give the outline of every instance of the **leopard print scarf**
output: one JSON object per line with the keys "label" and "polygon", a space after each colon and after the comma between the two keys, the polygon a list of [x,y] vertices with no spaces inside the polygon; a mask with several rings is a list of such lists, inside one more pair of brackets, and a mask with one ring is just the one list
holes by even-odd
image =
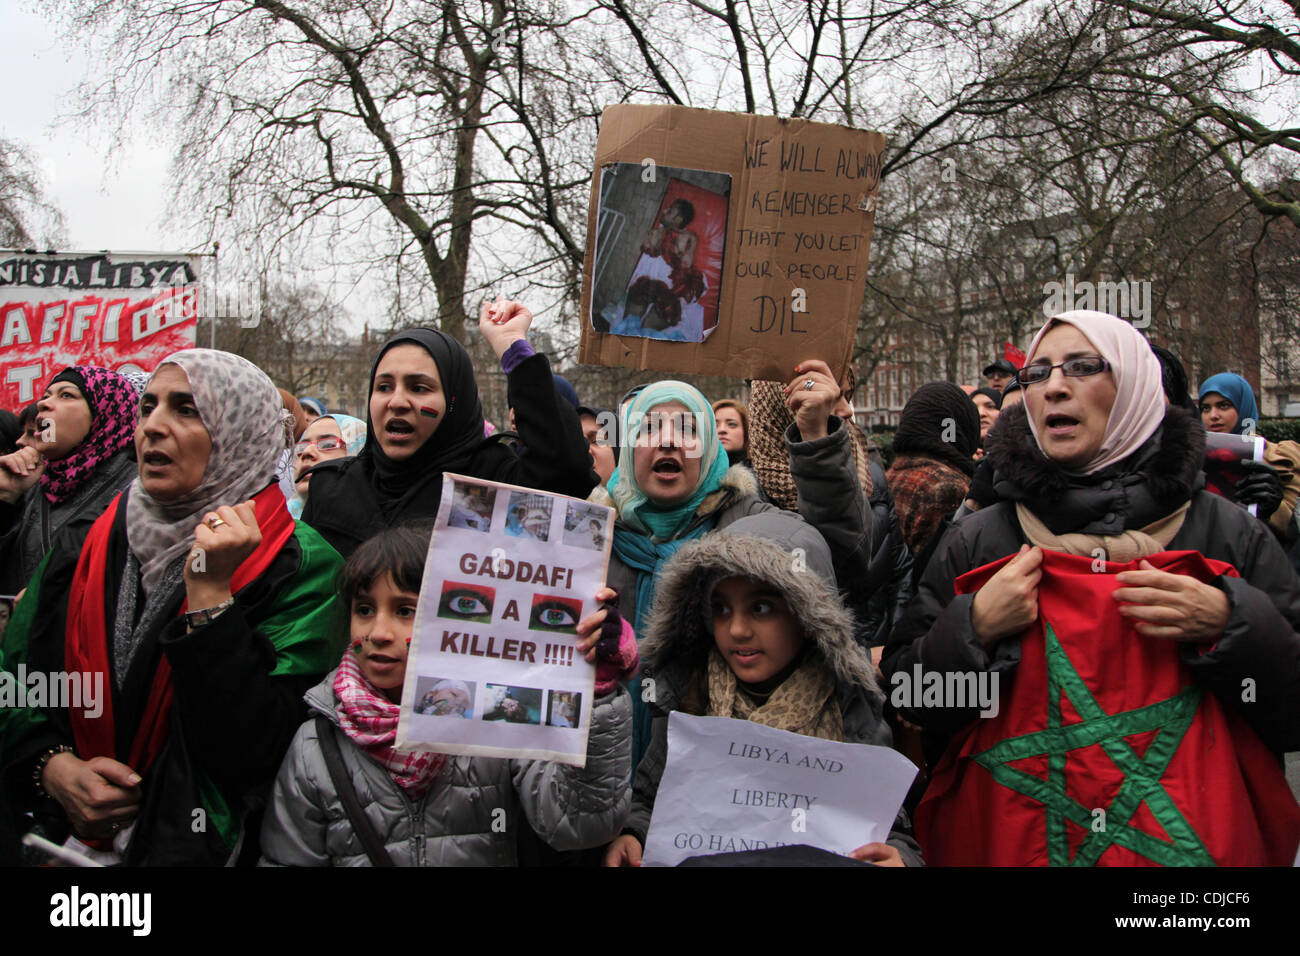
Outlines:
{"label": "leopard print scarf", "polygon": [[822,739],[844,741],[843,721],[835,692],[835,681],[828,668],[818,659],[807,660],[773,692],[765,703],[757,704],[739,690],[736,676],[716,649],[710,651],[708,662],[708,715],[750,720],[763,725]]}

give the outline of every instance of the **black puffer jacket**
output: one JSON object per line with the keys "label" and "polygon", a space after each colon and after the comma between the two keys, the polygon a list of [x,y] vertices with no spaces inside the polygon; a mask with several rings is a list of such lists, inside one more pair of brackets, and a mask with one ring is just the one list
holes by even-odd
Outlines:
{"label": "black puffer jacket", "polygon": [[914,560],[904,538],[896,515],[893,497],[889,489],[885,469],[873,460],[870,465],[873,488],[869,501],[871,510],[872,552],[865,580],[842,582],[850,589],[850,604],[861,622],[858,628],[859,640],[871,646],[885,645],[906,612],[915,593],[916,585],[913,576]]}
{"label": "black puffer jacket", "polygon": [[[1026,540],[1016,516],[1015,503],[1020,500],[1056,533],[1114,534],[1124,529],[1145,527],[1190,500],[1185,520],[1167,550],[1195,550],[1207,557],[1233,564],[1241,578],[1219,577],[1215,582],[1229,598],[1230,618],[1221,638],[1204,654],[1198,645],[1182,644],[1182,652],[1192,673],[1228,705],[1241,713],[1270,747],[1279,752],[1300,749],[1300,581],[1270,530],[1239,507],[1203,490],[1204,429],[1185,410],[1168,408],[1161,430],[1130,458],[1090,476],[1072,477],[1047,460],[1034,442],[1021,406],[1003,412],[989,452],[996,469],[997,504],[957,520],[945,536],[921,581],[917,598],[887,647],[882,666],[887,679],[920,663],[926,671],[971,673],[991,670],[1010,678],[1020,660],[1020,640],[1007,638],[987,652],[975,637],[970,616],[974,595],[954,595],[954,580],[963,573],[1015,553]],[[973,709],[903,709],[906,718],[946,736],[975,718]],[[1255,701],[1243,706],[1241,689],[1248,678],[1256,689]]]}

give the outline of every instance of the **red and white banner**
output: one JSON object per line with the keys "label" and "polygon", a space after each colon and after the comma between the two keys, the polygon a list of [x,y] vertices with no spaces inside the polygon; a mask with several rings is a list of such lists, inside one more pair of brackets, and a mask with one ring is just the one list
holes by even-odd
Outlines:
{"label": "red and white banner", "polygon": [[171,254],[43,254],[0,251],[0,407],[14,411],[39,398],[46,382],[65,367],[78,364],[99,366],[118,371],[152,371],[163,358],[175,351],[194,346],[198,312],[198,256]]}

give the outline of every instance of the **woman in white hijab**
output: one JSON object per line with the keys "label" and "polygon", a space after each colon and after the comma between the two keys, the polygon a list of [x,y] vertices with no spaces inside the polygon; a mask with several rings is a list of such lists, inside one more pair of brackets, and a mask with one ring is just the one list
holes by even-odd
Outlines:
{"label": "woman in white hijab", "polygon": [[[1052,317],[1034,338],[1018,376],[1025,394],[1023,406],[1004,410],[987,446],[1000,502],[955,522],[942,540],[921,582],[916,600],[886,650],[882,667],[894,686],[924,672],[1007,677],[994,704],[958,699],[923,707],[920,693],[898,699],[903,717],[926,728],[931,762],[951,743],[942,769],[951,788],[975,738],[991,725],[974,717],[1016,709],[1033,681],[1021,661],[1042,661],[1043,636],[1051,621],[1067,654],[1101,654],[1090,690],[1100,699],[1121,684],[1142,697],[1144,668],[1157,662],[1186,686],[1207,689],[1232,713],[1234,744],[1282,752],[1300,747],[1300,583],[1270,532],[1241,509],[1203,490],[1204,430],[1188,411],[1164,404],[1160,364],[1141,335],[1126,321],[1102,313],[1078,311]],[[1296,806],[1274,765],[1272,820],[1294,822]],[[943,847],[924,845],[927,862],[960,862]],[[918,836],[922,834],[926,805],[943,775],[938,768],[918,814]],[[1248,806],[1232,830],[1238,837],[1255,824]],[[1052,845],[1042,834],[1020,834],[1024,846]],[[1126,677],[1100,676],[1121,661],[1130,668]],[[1030,707],[1047,708],[1057,684]],[[1249,680],[1250,703],[1243,703],[1243,680]],[[989,855],[979,862],[1006,862]]]}
{"label": "woman in white hijab", "polygon": [[0,652],[4,668],[78,673],[88,695],[70,705],[0,709],[0,764],[7,780],[20,773],[30,785],[29,806],[60,838],[68,832],[108,860],[156,865],[225,863],[241,848],[248,813],[270,782],[305,711],[300,695],[329,670],[341,651],[334,580],[342,561],[317,533],[290,518],[274,472],[290,438],[280,397],[265,374],[238,355],[193,348],[165,358],[146,386],[134,434],[139,475],[97,520],[80,548],[55,545],[18,606]]}

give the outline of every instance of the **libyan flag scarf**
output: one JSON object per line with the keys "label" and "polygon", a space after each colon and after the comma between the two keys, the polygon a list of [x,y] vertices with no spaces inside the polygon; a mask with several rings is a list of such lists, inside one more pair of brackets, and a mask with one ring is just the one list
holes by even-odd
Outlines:
{"label": "libyan flag scarf", "polygon": [[[102,687],[114,687],[110,674],[110,628],[107,620],[105,594],[110,537],[121,500],[120,494],[94,523],[83,546],[74,575],[68,605],[65,654],[68,671],[102,675]],[[70,713],[77,755],[84,760],[103,755],[122,761],[142,775],[161,751],[167,739],[168,717],[172,703],[171,669],[164,655],[155,673],[141,720],[127,755],[117,754],[112,694],[107,694],[100,717],[88,718],[83,710],[73,709]],[[262,542],[236,570],[230,583],[234,594],[264,573],[293,533],[295,525],[286,508],[282,491],[273,483],[253,497],[256,517],[262,534]]]}
{"label": "libyan flag scarf", "polygon": [[[1275,757],[1240,715],[1201,687],[1183,661],[1178,642],[1141,636],[1117,611],[1115,574],[1137,568],[1137,562],[1096,567],[1091,559],[1046,550],[1039,590],[1039,620],[1021,637],[1021,659],[993,717],[975,720],[947,749],[916,812],[916,830],[926,861],[933,865],[1029,866],[1292,865],[1300,840],[1300,811]],[[1157,569],[1189,575],[1207,583],[1220,574],[1237,577],[1235,568],[1192,552],[1161,552],[1147,558]],[[956,581],[956,593],[974,593],[1010,558],[965,573]]]}

